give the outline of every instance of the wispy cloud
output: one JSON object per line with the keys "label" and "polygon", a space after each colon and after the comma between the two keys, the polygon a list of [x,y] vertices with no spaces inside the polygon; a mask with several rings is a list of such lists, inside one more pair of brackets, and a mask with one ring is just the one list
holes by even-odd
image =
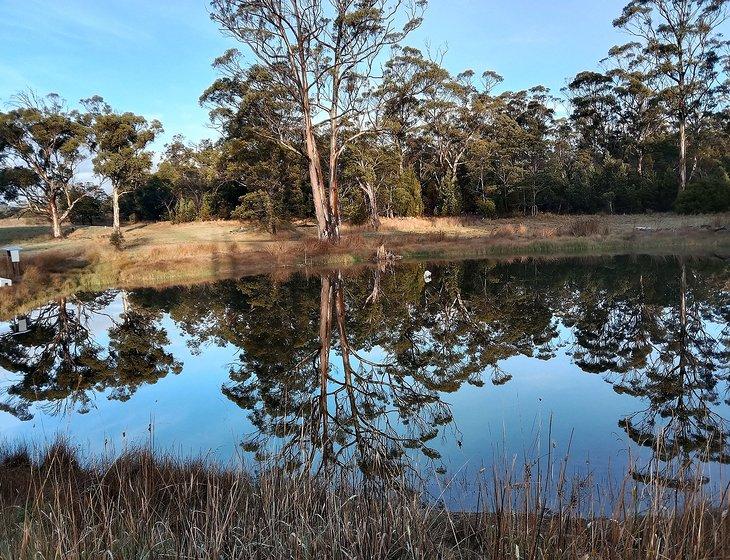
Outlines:
{"label": "wispy cloud", "polygon": [[98,44],[113,42],[146,42],[152,37],[141,28],[122,23],[107,12],[103,2],[62,2],[46,0],[7,0],[0,9],[0,29],[5,28],[37,34],[41,32],[48,38]]}

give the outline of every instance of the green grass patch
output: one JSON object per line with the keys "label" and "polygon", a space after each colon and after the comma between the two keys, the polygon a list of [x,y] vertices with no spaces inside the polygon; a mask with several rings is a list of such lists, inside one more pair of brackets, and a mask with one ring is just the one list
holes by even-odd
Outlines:
{"label": "green grass patch", "polygon": [[5,227],[0,227],[0,244],[4,245],[16,243],[23,241],[31,240],[50,236],[51,232],[50,227],[41,225],[42,226],[27,226]]}

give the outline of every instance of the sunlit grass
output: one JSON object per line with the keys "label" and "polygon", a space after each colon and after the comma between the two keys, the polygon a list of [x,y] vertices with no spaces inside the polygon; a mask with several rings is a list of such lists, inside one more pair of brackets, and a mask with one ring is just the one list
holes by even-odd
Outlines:
{"label": "sunlit grass", "polygon": [[[80,290],[100,290],[112,287],[160,286],[271,272],[283,268],[320,267],[342,267],[373,260],[381,243],[391,252],[412,259],[454,259],[527,255],[559,255],[673,252],[698,254],[730,251],[729,216],[725,215],[691,217],[668,215],[579,217],[542,215],[535,218],[486,220],[455,218],[407,218],[383,220],[383,227],[377,232],[361,227],[343,226],[343,238],[337,246],[318,240],[312,224],[296,224],[275,237],[253,226],[232,222],[202,222],[174,225],[169,223],[135,224],[124,228],[124,250],[118,252],[109,243],[110,227],[80,227],[61,240],[38,238],[22,242],[24,275],[17,285],[0,292],[0,318],[6,317],[52,298]],[[0,237],[19,242],[17,228],[0,227]],[[36,231],[36,226],[22,226],[21,230]]]}

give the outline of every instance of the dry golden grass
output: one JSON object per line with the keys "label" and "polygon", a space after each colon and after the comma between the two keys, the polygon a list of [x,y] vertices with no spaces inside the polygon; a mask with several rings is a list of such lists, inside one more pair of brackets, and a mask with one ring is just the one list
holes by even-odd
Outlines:
{"label": "dry golden grass", "polygon": [[59,442],[40,454],[16,447],[0,453],[0,560],[61,560],[166,558],[225,559],[243,558],[414,559],[528,559],[605,560],[622,558],[707,560],[728,558],[730,551],[730,524],[726,518],[727,494],[706,491],[698,476],[675,489],[664,486],[659,476],[636,482],[629,475],[614,486],[568,475],[567,460],[538,458],[519,466],[507,460],[486,471],[473,487],[479,496],[476,511],[466,512],[439,506],[426,498],[419,478],[397,475],[364,483],[352,470],[330,469],[326,476],[314,477],[310,468],[288,471],[259,465],[258,475],[239,465],[223,468],[209,460],[183,460],[167,456],[155,456],[147,450],[131,450],[114,459],[83,461],[73,449]]}
{"label": "dry golden grass", "polygon": [[562,236],[579,237],[604,236],[609,234],[608,226],[598,217],[584,217],[576,219],[568,224],[562,226],[557,230],[557,234]]}
{"label": "dry golden grass", "polygon": [[230,221],[202,222],[174,225],[169,223],[137,224],[123,227],[124,249],[119,252],[110,245],[111,229],[106,227],[78,228],[63,239],[36,238],[21,242],[25,275],[18,285],[0,291],[0,317],[6,317],[30,305],[40,303],[62,292],[103,289],[109,287],[137,287],[199,281],[230,276],[269,272],[280,267],[341,266],[372,260],[379,245],[384,244],[387,250],[405,257],[434,259],[539,254],[579,254],[648,251],[691,252],[714,251],[726,252],[730,245],[730,215],[706,216],[679,216],[662,214],[635,216],[566,216],[540,215],[534,218],[485,220],[457,218],[412,218],[384,219],[381,229],[377,232],[363,226],[343,225],[341,242],[334,246],[318,239],[313,223],[299,222],[273,236],[257,228]]}

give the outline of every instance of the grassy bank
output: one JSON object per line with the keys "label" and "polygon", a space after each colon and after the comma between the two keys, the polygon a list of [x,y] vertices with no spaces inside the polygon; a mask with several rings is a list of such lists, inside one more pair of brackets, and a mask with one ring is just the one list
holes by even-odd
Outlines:
{"label": "grassy bank", "polygon": [[0,560],[116,558],[121,559],[157,558],[214,559],[252,558],[405,559],[590,559],[643,558],[722,559],[730,556],[730,521],[726,516],[727,496],[710,496],[697,480],[670,491],[655,478],[638,484],[628,478],[614,487],[594,485],[591,480],[569,480],[565,464],[500,467],[486,473],[474,491],[479,492],[479,510],[467,513],[436,505],[403,479],[358,484],[347,471],[333,472],[327,477],[288,473],[272,467],[253,474],[243,468],[222,468],[206,460],[184,461],[168,457],[156,457],[147,451],[131,451],[114,460],[82,462],[71,448],[58,443],[36,459],[25,450],[4,451],[0,457]]}
{"label": "grassy bank", "polygon": [[40,233],[37,226],[21,226],[7,222],[0,224],[0,237],[7,243],[20,243],[24,248],[24,277],[12,288],[3,289],[0,299],[0,317],[5,317],[46,301],[57,295],[83,290],[97,290],[114,287],[160,286],[311,266],[344,266],[371,261],[381,243],[390,251],[407,259],[451,259],[499,256],[641,253],[727,254],[730,250],[730,219],[729,215],[684,217],[671,215],[573,217],[547,215],[521,220],[480,220],[412,218],[385,220],[378,233],[363,227],[344,226],[342,241],[335,247],[319,241],[311,224],[297,224],[274,236],[235,222],[210,222],[174,225],[168,223],[140,224],[124,227],[124,250],[118,251],[109,244],[110,229],[103,227],[78,228],[61,240],[52,240]]}

